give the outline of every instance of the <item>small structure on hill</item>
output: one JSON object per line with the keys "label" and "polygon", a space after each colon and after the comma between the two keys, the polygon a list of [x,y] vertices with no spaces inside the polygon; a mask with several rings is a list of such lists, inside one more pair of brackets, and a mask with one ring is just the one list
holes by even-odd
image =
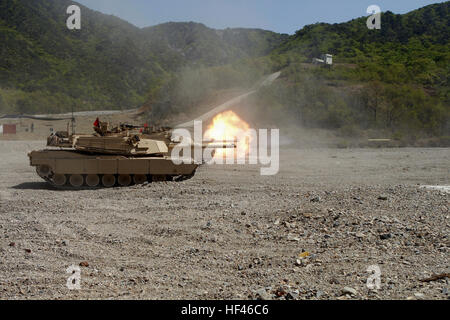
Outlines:
{"label": "small structure on hill", "polygon": [[333,63],[333,55],[329,54],[323,54],[320,59],[318,58],[313,58],[312,61],[313,64],[320,64],[328,66],[331,66]]}

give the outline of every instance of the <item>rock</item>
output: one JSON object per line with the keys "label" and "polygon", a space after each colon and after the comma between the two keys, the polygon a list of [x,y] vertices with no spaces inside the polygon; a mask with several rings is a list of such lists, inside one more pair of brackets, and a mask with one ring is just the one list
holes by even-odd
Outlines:
{"label": "rock", "polygon": [[324,292],[319,290],[319,291],[316,292],[316,297],[317,299],[321,298],[324,294]]}
{"label": "rock", "polygon": [[360,232],[358,232],[357,234],[356,232],[356,237],[359,238],[364,238],[364,234]]}
{"label": "rock", "polygon": [[16,245],[15,242],[11,242],[9,245],[10,247],[14,247]]}
{"label": "rock", "polygon": [[299,297],[299,291],[295,290],[293,291],[291,291],[287,293],[285,297],[287,301],[288,300],[297,300]]}
{"label": "rock", "polygon": [[296,241],[296,242],[300,241],[300,238],[296,237],[295,235],[289,234],[288,233],[287,240],[290,241]]}
{"label": "rock", "polygon": [[418,299],[424,299],[425,297],[426,296],[422,293],[414,293],[414,296]]}
{"label": "rock", "polygon": [[255,291],[256,297],[260,300],[271,300],[271,297],[267,292],[265,288],[261,288]]}
{"label": "rock", "polygon": [[340,282],[337,278],[333,277],[329,280],[330,285],[331,284],[340,284]]}
{"label": "rock", "polygon": [[380,237],[381,240],[386,240],[392,238],[392,234],[388,233],[386,234],[381,234]]}
{"label": "rock", "polygon": [[448,295],[448,288],[446,287],[445,286],[442,290],[442,294],[447,295]]}
{"label": "rock", "polygon": [[317,196],[313,198],[309,201],[314,202],[320,202],[321,200],[322,199],[318,196]]}
{"label": "rock", "polygon": [[79,265],[82,267],[89,267],[89,263],[86,261],[82,261],[82,263],[81,261]]}
{"label": "rock", "polygon": [[344,287],[342,290],[342,294],[345,295],[345,294],[349,294],[356,297],[357,293],[356,289],[349,287]]}
{"label": "rock", "polygon": [[303,266],[304,264],[304,260],[302,259],[297,259],[295,265],[298,266]]}
{"label": "rock", "polygon": [[241,271],[244,269],[242,265],[238,265],[238,270]]}
{"label": "rock", "polygon": [[378,200],[383,200],[384,201],[388,200],[388,196],[386,195],[380,195],[378,198]]}
{"label": "rock", "polygon": [[31,253],[31,249],[25,249],[26,254],[27,253]]}
{"label": "rock", "polygon": [[275,295],[278,297],[281,297],[286,295],[287,294],[285,290],[284,289],[280,287],[281,288],[279,288],[275,291]]}

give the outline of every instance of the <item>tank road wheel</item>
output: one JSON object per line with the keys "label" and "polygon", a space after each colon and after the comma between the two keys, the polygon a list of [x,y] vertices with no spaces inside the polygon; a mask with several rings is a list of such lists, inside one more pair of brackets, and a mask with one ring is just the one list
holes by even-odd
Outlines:
{"label": "tank road wheel", "polygon": [[102,182],[103,186],[108,187],[113,187],[115,185],[116,181],[116,180],[115,176],[110,174],[105,174],[107,175],[103,175],[102,180]]}
{"label": "tank road wheel", "polygon": [[49,176],[51,172],[51,168],[47,165],[40,165],[36,167],[36,171],[38,175],[42,178],[45,178]]}
{"label": "tank road wheel", "polygon": [[142,174],[137,174],[135,175],[134,175],[133,179],[134,183],[140,185],[138,184],[142,184],[146,182],[147,180],[147,176]]}
{"label": "tank road wheel", "polygon": [[78,174],[73,174],[75,175],[71,175],[69,179],[70,185],[76,188],[78,188],[82,186],[84,182],[84,180],[83,176]]}
{"label": "tank road wheel", "polygon": [[86,176],[86,184],[90,187],[97,187],[99,185],[100,181],[100,179],[98,175],[94,174],[91,174]]}
{"label": "tank road wheel", "polygon": [[165,175],[153,175],[152,177],[152,181],[155,182],[162,182],[167,181],[167,176]]}
{"label": "tank road wheel", "polygon": [[119,175],[118,177],[118,181],[119,185],[125,187],[130,185],[132,181],[131,176],[129,175]]}
{"label": "tank road wheel", "polygon": [[67,180],[66,176],[63,174],[55,174],[53,178],[53,183],[57,186],[62,186],[66,184]]}

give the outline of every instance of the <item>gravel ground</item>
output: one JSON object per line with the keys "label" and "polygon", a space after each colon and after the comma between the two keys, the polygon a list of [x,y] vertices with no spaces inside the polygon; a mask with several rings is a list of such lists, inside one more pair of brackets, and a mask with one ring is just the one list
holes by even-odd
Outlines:
{"label": "gravel ground", "polygon": [[[419,280],[449,272],[449,195],[445,189],[428,189],[423,186],[450,185],[450,149],[281,149],[280,173],[276,176],[260,177],[258,166],[205,166],[189,181],[89,191],[56,191],[40,180],[28,163],[27,152],[41,147],[45,142],[33,141],[0,141],[0,299],[255,299],[448,299],[448,277],[423,283]],[[68,290],[66,268],[81,264],[81,290]],[[366,268],[375,264],[381,269],[381,289],[369,290],[365,284],[369,275]]]}

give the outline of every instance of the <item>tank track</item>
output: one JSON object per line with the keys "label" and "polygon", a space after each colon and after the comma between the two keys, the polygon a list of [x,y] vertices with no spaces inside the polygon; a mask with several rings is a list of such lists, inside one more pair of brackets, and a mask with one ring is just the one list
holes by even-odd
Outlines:
{"label": "tank track", "polygon": [[38,175],[53,187],[60,190],[91,190],[117,187],[121,187],[123,188],[131,186],[140,185],[147,185],[152,183],[165,182],[180,182],[188,180],[192,178],[195,174],[195,172],[189,175],[173,176],[162,176],[154,177],[150,175],[147,175],[147,180],[140,183],[136,183],[132,181],[129,185],[120,185],[118,182],[118,175],[115,175],[115,181],[114,185],[106,186],[102,185],[101,178],[99,176],[100,183],[95,186],[88,186],[86,183],[86,178],[87,177],[83,176],[83,184],[80,186],[75,186],[71,185],[70,180],[70,174],[65,175],[66,177],[66,182],[62,185],[56,184],[53,178],[53,173],[46,176]]}

